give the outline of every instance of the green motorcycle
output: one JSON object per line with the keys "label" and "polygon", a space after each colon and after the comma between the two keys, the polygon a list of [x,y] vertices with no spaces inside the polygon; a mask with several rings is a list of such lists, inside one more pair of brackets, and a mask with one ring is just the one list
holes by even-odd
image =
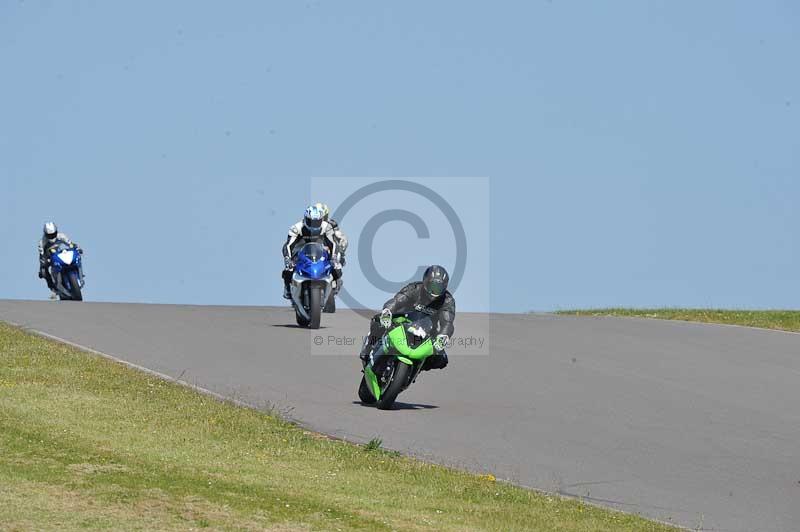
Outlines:
{"label": "green motorcycle", "polygon": [[365,404],[374,404],[380,409],[391,409],[398,395],[415,381],[428,357],[434,354],[434,350],[432,334],[434,327],[431,317],[420,312],[414,312],[403,316],[398,316],[392,319],[392,326],[374,346],[363,369],[363,375],[358,391],[359,399]]}

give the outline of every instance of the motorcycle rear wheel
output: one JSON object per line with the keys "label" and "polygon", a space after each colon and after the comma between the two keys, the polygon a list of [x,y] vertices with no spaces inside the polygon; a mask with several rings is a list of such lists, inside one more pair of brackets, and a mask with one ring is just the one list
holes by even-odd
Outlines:
{"label": "motorcycle rear wheel", "polygon": [[370,391],[367,383],[365,377],[362,376],[361,382],[358,389],[358,396],[362,403],[372,405],[370,404],[375,404],[376,400]]}
{"label": "motorcycle rear wheel", "polygon": [[295,308],[296,317],[296,321],[297,325],[304,328],[308,327],[309,323],[309,320],[302,316],[299,311]]}
{"label": "motorcycle rear wheel", "polygon": [[323,309],[323,313],[336,313],[336,306],[335,301],[334,290],[331,290],[330,294]]}

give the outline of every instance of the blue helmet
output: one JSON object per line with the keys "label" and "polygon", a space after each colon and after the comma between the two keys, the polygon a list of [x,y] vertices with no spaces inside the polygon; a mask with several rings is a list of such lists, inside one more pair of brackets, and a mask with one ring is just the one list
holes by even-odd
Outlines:
{"label": "blue helmet", "polygon": [[316,204],[308,207],[305,212],[303,223],[307,231],[312,235],[319,235],[321,232],[322,224],[324,220],[324,211]]}

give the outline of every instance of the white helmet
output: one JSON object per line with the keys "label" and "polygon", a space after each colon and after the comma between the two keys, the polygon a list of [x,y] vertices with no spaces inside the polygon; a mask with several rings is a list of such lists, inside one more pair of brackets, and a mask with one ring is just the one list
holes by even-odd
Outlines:
{"label": "white helmet", "polygon": [[315,206],[319,208],[322,212],[323,216],[323,220],[327,222],[329,219],[330,210],[328,206],[329,205],[319,202],[321,203],[316,203]]}
{"label": "white helmet", "polygon": [[55,223],[51,222],[45,222],[43,229],[43,233],[46,239],[51,242],[55,240],[58,234],[58,229]]}
{"label": "white helmet", "polygon": [[324,217],[323,211],[316,205],[311,205],[306,209],[303,222],[305,229],[312,235],[319,235],[321,232],[322,224]]}

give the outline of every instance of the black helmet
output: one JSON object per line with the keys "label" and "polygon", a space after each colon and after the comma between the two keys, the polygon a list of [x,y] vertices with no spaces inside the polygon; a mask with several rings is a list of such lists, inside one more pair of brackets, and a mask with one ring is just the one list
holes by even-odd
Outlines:
{"label": "black helmet", "polygon": [[423,278],[423,288],[425,292],[430,298],[435,299],[443,295],[447,289],[449,279],[449,275],[444,267],[437,265],[432,265],[426,269]]}

